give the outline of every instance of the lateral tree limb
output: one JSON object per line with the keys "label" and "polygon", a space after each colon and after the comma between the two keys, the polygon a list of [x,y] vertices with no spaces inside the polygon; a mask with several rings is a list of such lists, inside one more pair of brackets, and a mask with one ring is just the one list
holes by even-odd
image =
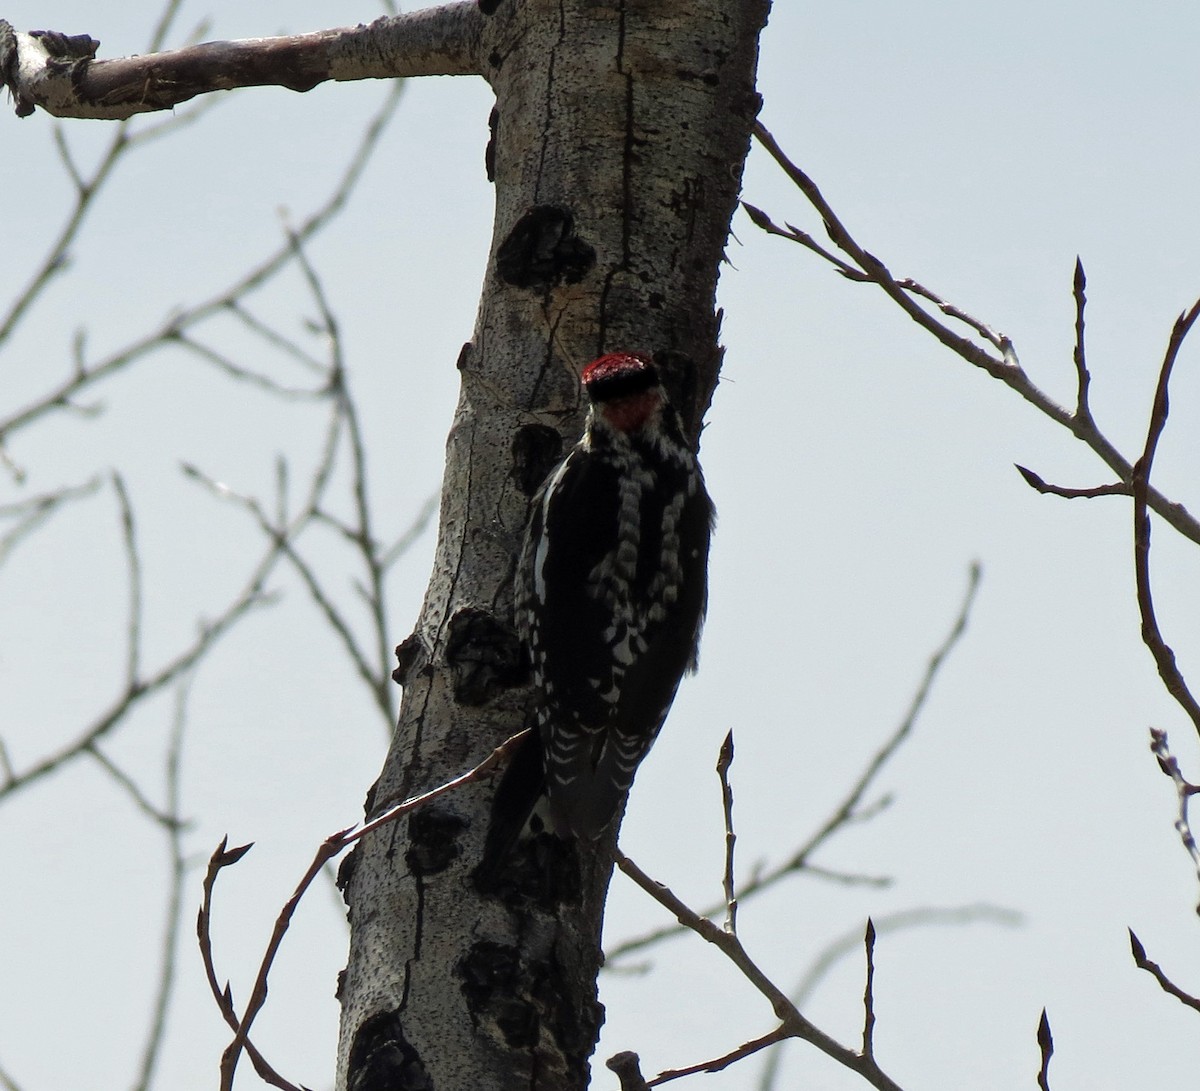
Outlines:
{"label": "lateral tree limb", "polygon": [[97,61],[98,41],[86,35],[71,36],[50,31],[19,32],[0,19],[0,78],[13,96],[18,117],[31,115],[38,107],[56,117],[120,120],[141,113],[170,109],[197,96],[221,90],[255,86],[279,86],[303,93],[324,82],[430,75],[481,75],[478,51],[482,15],[473,0],[377,19],[370,24],[276,37],[210,42],[157,53]]}

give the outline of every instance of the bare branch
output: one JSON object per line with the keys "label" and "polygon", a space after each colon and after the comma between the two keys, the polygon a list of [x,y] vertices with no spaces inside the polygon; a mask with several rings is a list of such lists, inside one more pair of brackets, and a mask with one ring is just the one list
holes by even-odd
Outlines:
{"label": "bare branch", "polygon": [[380,563],[385,570],[389,568],[412,547],[414,543],[428,527],[433,517],[437,512],[440,498],[436,493],[426,499],[420,510],[409,526],[381,556]]}
{"label": "bare branch", "polygon": [[[113,134],[90,177],[84,178],[75,166],[63,133],[56,128],[55,139],[60,156],[76,188],[75,204],[42,262],[25,287],[16,296],[0,323],[0,345],[7,340],[25,313],[53,278],[66,268],[69,251],[79,232],[95,197],[119,161],[130,148],[133,140],[128,122],[121,122]],[[10,87],[17,68],[17,36],[9,24],[0,19],[0,80]],[[148,53],[158,50],[168,34],[183,0],[167,0],[148,43]],[[24,107],[21,97],[14,93],[19,115]],[[0,424],[0,441],[7,429]]]}
{"label": "bare branch", "polygon": [[783,1025],[773,1031],[756,1039],[749,1041],[719,1057],[682,1068],[663,1071],[650,1081],[649,1086],[657,1086],[682,1077],[702,1073],[712,1073],[721,1071],[733,1064],[792,1037]]}
{"label": "bare branch", "polygon": [[[378,112],[365,127],[359,144],[326,201],[308,216],[278,248],[216,295],[180,311],[154,330],[90,365],[80,358],[69,377],[21,409],[0,420],[0,454],[4,439],[48,414],[69,408],[78,394],[179,337],[181,333],[226,310],[252,292],[262,287],[295,259],[295,240],[308,241],[331,221],[346,204],[398,105],[403,82],[393,84]],[[77,209],[39,270],[0,324],[0,344],[64,260],[66,250],[82,224],[83,210]],[[110,169],[102,163],[93,174],[93,188],[99,186]],[[110,157],[127,137],[115,137],[110,148]]]}
{"label": "bare branch", "polygon": [[[847,262],[812,242],[811,238],[793,228],[779,230],[762,211],[746,206],[755,222],[766,231],[806,246],[829,261],[848,279],[876,284],[916,323],[967,362],[999,380],[1034,407],[1086,444],[1122,482],[1130,481],[1132,465],[1096,426],[1087,403],[1089,377],[1082,348],[1083,281],[1081,264],[1076,266],[1076,346],[1077,404],[1074,411],[1066,409],[1035,385],[1021,367],[1012,341],[908,278],[897,280],[882,262],[859,245],[847,230],[811,178],[787,157],[768,130],[758,122],[753,134],[818,212],[834,245],[851,259]],[[1177,504],[1148,486],[1146,499],[1150,507],[1186,538],[1200,545],[1200,522],[1181,504]],[[963,322],[998,350],[995,355],[950,328],[916,303],[912,296],[919,295],[933,303],[945,314]]]}
{"label": "bare branch", "polygon": [[932,303],[944,314],[961,322],[982,336],[999,351],[1008,363],[1013,364],[1016,360],[1015,349],[1011,340],[1005,335],[993,329],[985,323],[911,278],[904,278],[897,281],[898,286],[910,293],[924,298]]}
{"label": "bare branch", "polygon": [[[1173,781],[1176,791],[1178,811],[1174,827],[1191,859],[1200,881],[1200,851],[1190,825],[1189,813],[1191,797],[1200,793],[1200,787],[1189,782],[1182,774],[1178,761],[1169,748],[1167,733],[1162,730],[1151,728],[1151,749],[1157,759],[1160,770]],[[1196,910],[1200,914],[1200,905]]]}
{"label": "bare branch", "polygon": [[170,341],[185,349],[229,378],[263,390],[278,397],[291,400],[314,400],[326,396],[327,392],[324,388],[308,389],[283,385],[271,377],[238,364],[223,354],[183,332],[176,336],[164,338],[164,343]]}
{"label": "bare branch", "polygon": [[223,1055],[221,1065],[221,1091],[231,1091],[239,1057],[243,1049],[250,1053],[257,1072],[275,1086],[291,1091],[299,1091],[263,1063],[272,1076],[268,1077],[260,1066],[248,1037],[252,1024],[266,1002],[268,977],[296,909],[310,886],[330,860],[364,836],[444,795],[479,779],[510,755],[530,733],[528,727],[508,738],[471,769],[433,789],[395,804],[367,822],[335,832],[323,842],[293,893],[278,915],[243,1016],[237,1017],[228,985],[220,988],[213,962],[211,940],[211,895],[217,876],[222,869],[238,862],[251,846],[228,850],[224,838],[211,858],[205,882],[204,900],[198,920],[198,936],[211,990],[235,1036]]}
{"label": "bare branch", "polygon": [[737,936],[719,927],[707,918],[696,913],[664,885],[653,880],[628,857],[617,850],[615,865],[687,928],[718,948],[756,990],[767,999],[781,1024],[782,1037],[796,1037],[808,1042],[881,1091],[900,1091],[899,1086],[879,1068],[873,1057],[857,1053],[837,1042],[800,1013],[783,991],[778,988],[750,957]]}
{"label": "bare branch", "polygon": [[278,550],[270,550],[247,584],[216,619],[203,624],[191,645],[166,662],[153,674],[135,679],[133,684],[125,686],[114,702],[75,738],[39,760],[23,771],[4,770],[4,779],[0,783],[0,802],[82,755],[91,753],[96,743],[109,733],[143,702],[186,675],[245,614],[272,601],[263,589],[266,579],[278,559]]}
{"label": "bare branch", "polygon": [[38,107],[55,116],[100,119],[125,119],[139,113],[170,109],[201,94],[244,87],[279,86],[303,93],[323,82],[430,75],[482,75],[478,49],[482,16],[475,2],[466,1],[380,19],[370,24],[297,35],[206,43],[169,51],[111,60],[95,60],[99,42],[85,35],[69,36],[52,32],[20,33],[0,20],[0,75],[16,101],[17,116],[28,116]]}
{"label": "bare branch", "polygon": [[99,487],[101,478],[95,477],[80,485],[66,487],[54,492],[33,497],[10,504],[0,505],[0,518],[16,518],[17,524],[0,536],[0,566],[7,561],[13,550],[65,504],[94,494]]}
{"label": "bare branch", "polygon": [[1015,467],[1028,485],[1043,494],[1054,495],[1068,499],[1081,498],[1095,498],[1105,496],[1131,496],[1132,488],[1128,483],[1120,482],[1087,488],[1072,488],[1055,485],[1047,482],[1034,472],[1018,464]]}
{"label": "bare branch", "polygon": [[1047,1013],[1043,1007],[1037,1032],[1037,1039],[1040,1055],[1040,1067],[1038,1075],[1038,1086],[1041,1091],[1050,1091],[1049,1078],[1049,1065],[1054,1049],[1052,1035]]}
{"label": "bare branch", "polygon": [[391,684],[389,626],[387,617],[384,578],[386,566],[372,528],[372,511],[368,496],[366,450],[357,408],[347,384],[339,326],[320,278],[304,250],[303,240],[293,235],[297,261],[320,313],[322,326],[329,340],[331,359],[330,389],[337,396],[345,419],[353,466],[352,491],[356,524],[348,536],[355,546],[367,573],[367,584],[359,589],[370,612],[374,639],[376,701],[387,718],[389,729],[395,720],[396,712]]}
{"label": "bare branch", "polygon": [[185,678],[177,688],[174,714],[165,762],[166,806],[163,822],[166,832],[168,879],[157,989],[152,1008],[152,1018],[143,1047],[141,1063],[132,1091],[150,1091],[157,1064],[165,1038],[168,1012],[175,983],[179,940],[182,923],[183,894],[187,868],[183,843],[184,822],[181,810],[181,753],[186,724],[189,680]]}
{"label": "bare branch", "polygon": [[22,1087],[15,1080],[4,1068],[0,1067],[0,1087],[5,1091],[22,1091]]}
{"label": "bare branch", "polygon": [[1092,417],[1089,400],[1089,391],[1091,379],[1086,363],[1085,338],[1086,275],[1081,260],[1077,255],[1073,285],[1073,296],[1075,303],[1075,345],[1073,355],[1077,379],[1077,394],[1076,419],[1083,421],[1092,422]]}
{"label": "bare branch", "polygon": [[[223,838],[210,859],[203,886],[203,901],[197,917],[197,934],[204,966],[210,989],[225,1021],[236,1034],[240,1032],[239,1020],[233,1005],[233,997],[229,984],[220,985],[213,958],[211,932],[212,894],[216,879],[221,870],[238,862],[253,845],[250,844],[227,850],[227,838]],[[242,1034],[242,1046],[250,1056],[256,1072],[265,1082],[284,1091],[302,1091],[275,1071],[252,1043]]]}
{"label": "bare branch", "polygon": [[862,1054],[866,1057],[874,1057],[874,1030],[876,1019],[874,1007],[874,975],[875,971],[874,954],[876,934],[872,920],[868,918],[865,931],[864,940],[866,959],[866,976],[864,992],[864,1014]]}
{"label": "bare branch", "polygon": [[126,558],[129,600],[127,630],[127,655],[125,683],[127,691],[135,690],[141,671],[141,657],[143,606],[143,583],[141,559],[137,544],[133,512],[129,495],[122,476],[116,472],[112,472],[111,480],[118,499],[121,521],[122,542]]}
{"label": "bare branch", "polygon": [[236,299],[228,302],[227,309],[249,331],[260,338],[266,343],[279,350],[310,371],[323,377],[327,377],[327,366],[296,342],[286,337],[273,327],[264,322],[247,309],[242,300]]}
{"label": "bare branch", "polygon": [[163,811],[151,801],[136,781],[114,762],[102,751],[97,743],[93,742],[85,748],[86,753],[93,758],[110,777],[130,798],[139,810],[156,824],[163,827],[170,827],[175,820],[169,811]]}
{"label": "bare branch", "polygon": [[[1005,927],[1016,927],[1022,923],[1023,917],[1013,910],[986,904],[977,904],[955,907],[915,907],[873,919],[876,936],[919,927],[961,926],[979,923],[989,923]],[[863,932],[855,927],[824,946],[791,993],[792,1003],[801,1009],[815,993],[821,983],[838,963],[862,949]],[[774,1051],[769,1056],[758,1084],[759,1091],[771,1091],[776,1087],[782,1051]]]}
{"label": "bare branch", "polygon": [[1169,379],[1182,345],[1200,314],[1200,299],[1188,311],[1179,316],[1173,328],[1160,372],[1143,454],[1132,469],[1130,477],[1134,502],[1134,560],[1142,639],[1153,656],[1165,688],[1190,718],[1196,731],[1200,735],[1200,708],[1176,663],[1174,652],[1163,638],[1157,620],[1150,582],[1149,561],[1151,530],[1148,508],[1149,480],[1158,443],[1166,424],[1169,411]]}
{"label": "bare branch", "polygon": [[729,780],[729,773],[734,757],[734,745],[732,729],[727,735],[720,750],[719,759],[716,767],[721,784],[725,829],[725,864],[723,878],[723,884],[726,906],[726,915],[725,930],[736,935],[736,922],[738,903],[734,875],[734,851],[736,840],[733,825],[733,795]]}
{"label": "bare branch", "polygon": [[1186,1006],[1200,1012],[1200,999],[1184,991],[1170,981],[1159,964],[1149,959],[1141,942],[1133,931],[1129,928],[1129,935],[1132,955],[1136,966],[1152,975],[1163,990],[1177,999]]}

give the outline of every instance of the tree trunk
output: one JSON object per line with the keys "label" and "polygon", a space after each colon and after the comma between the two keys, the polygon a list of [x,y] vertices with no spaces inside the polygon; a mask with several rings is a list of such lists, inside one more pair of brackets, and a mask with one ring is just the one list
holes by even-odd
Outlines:
{"label": "tree trunk", "polygon": [[[477,17],[465,21],[479,68],[497,93],[487,164],[497,190],[495,229],[474,336],[460,353],[461,394],[448,442],[436,563],[416,630],[400,650],[404,700],[392,748],[367,804],[369,814],[460,774],[523,725],[529,687],[512,621],[512,577],[530,497],[548,468],[581,431],[579,368],[601,352],[634,349],[654,351],[695,435],[716,381],[720,357],[714,289],[759,101],[753,88],[758,35],[766,19],[769,0],[480,0]],[[603,1011],[597,1000],[601,926],[613,840],[527,861],[527,871],[496,889],[482,890],[475,883],[495,780],[474,783],[365,838],[343,871],[352,931],[349,963],[340,986],[343,1014],[338,1070],[338,1091],[585,1088]]]}

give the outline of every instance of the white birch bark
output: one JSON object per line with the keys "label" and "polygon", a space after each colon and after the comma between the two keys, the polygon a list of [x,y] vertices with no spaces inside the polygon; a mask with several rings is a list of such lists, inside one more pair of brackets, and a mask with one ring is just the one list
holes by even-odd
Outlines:
{"label": "white birch bark", "polygon": [[[556,432],[569,445],[580,433],[578,369],[604,350],[648,349],[667,359],[694,428],[710,396],[719,362],[714,290],[758,102],[753,90],[757,37],[767,14],[767,0],[503,0],[481,20],[478,57],[497,97],[492,160],[497,202],[493,243],[474,335],[460,356],[461,394],[448,446],[436,564],[417,629],[405,648],[405,694],[397,736],[372,800],[375,808],[435,785],[476,762],[522,724],[526,691],[505,675],[515,651],[511,614],[511,577],[540,453]],[[338,1091],[381,1091],[385,1088],[583,1088],[602,1015],[596,996],[601,918],[610,869],[607,844],[507,899],[479,893],[472,880],[486,829],[491,785],[484,782],[447,798],[403,827],[380,831],[358,850],[347,888],[352,928],[350,963],[344,980]]]}

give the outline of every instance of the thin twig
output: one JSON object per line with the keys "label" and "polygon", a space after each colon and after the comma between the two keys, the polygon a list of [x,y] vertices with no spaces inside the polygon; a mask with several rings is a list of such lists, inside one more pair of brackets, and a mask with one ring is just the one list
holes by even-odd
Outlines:
{"label": "thin twig", "polygon": [[[19,291],[0,322],[0,346],[7,341],[23,317],[53,279],[67,268],[71,249],[98,194],[115,168],[132,146],[131,122],[127,119],[118,123],[95,168],[87,178],[82,177],[73,163],[64,136],[56,126],[54,137],[62,160],[75,187],[75,203],[42,261],[23,289]],[[147,52],[155,52],[161,48],[182,4],[182,0],[167,0],[160,14],[147,46]],[[0,438],[5,434],[7,428],[0,424]]]}
{"label": "thin twig", "polygon": [[1169,414],[1169,380],[1182,345],[1200,314],[1200,299],[1189,310],[1180,315],[1174,324],[1159,376],[1143,453],[1133,468],[1130,476],[1134,502],[1134,560],[1142,639],[1152,654],[1165,687],[1191,720],[1196,731],[1200,735],[1200,708],[1176,663],[1174,652],[1164,639],[1157,620],[1151,587],[1149,562],[1151,530],[1148,508],[1149,483],[1155,454]]}
{"label": "thin twig", "polygon": [[1034,472],[1016,463],[1016,468],[1027,484],[1042,494],[1053,495],[1068,499],[1081,498],[1094,498],[1106,496],[1130,496],[1132,492],[1132,485],[1123,482],[1119,482],[1087,488],[1074,488],[1055,485],[1047,482]]}
{"label": "thin twig", "polygon": [[1129,929],[1131,950],[1135,964],[1138,968],[1151,974],[1163,990],[1177,999],[1186,1006],[1200,1012],[1200,999],[1186,992],[1171,982],[1159,964],[1149,959],[1146,954],[1144,946],[1133,931]]}
{"label": "thin twig", "polygon": [[[76,395],[173,340],[183,332],[226,310],[230,305],[263,286],[295,259],[295,247],[290,238],[215,296],[180,311],[152,331],[90,365],[75,368],[70,376],[29,404],[0,421],[0,441],[44,416],[69,407]],[[324,203],[309,215],[292,233],[304,242],[313,237],[341,211],[357,184],[399,102],[403,82],[392,84],[380,109],[364,129],[362,137],[345,170]],[[29,298],[15,305],[7,320],[0,324],[0,344],[47,281],[59,268],[47,259],[46,268],[34,278],[34,283],[25,291]],[[52,250],[61,265],[62,255],[78,230],[80,223],[74,223]]]}
{"label": "thin twig", "polygon": [[133,1091],[150,1091],[165,1038],[170,1002],[175,987],[179,940],[182,924],[183,896],[187,867],[183,843],[184,822],[181,810],[181,754],[186,723],[189,679],[184,678],[177,687],[175,706],[165,763],[166,803],[165,818],[168,878],[158,979],[152,1014]]}
{"label": "thin twig", "polygon": [[721,784],[725,831],[725,859],[723,884],[726,906],[725,930],[735,935],[738,903],[734,875],[734,851],[736,840],[733,823],[733,794],[729,779],[729,773],[734,757],[734,741],[731,729],[721,747],[716,768]]}
{"label": "thin twig", "polygon": [[1086,275],[1081,260],[1077,255],[1073,283],[1073,297],[1075,305],[1075,342],[1073,356],[1077,381],[1076,419],[1092,423],[1092,415],[1089,401],[1090,375],[1086,362],[1085,337]]}
{"label": "thin twig", "polygon": [[[1016,927],[1024,922],[1021,914],[1013,910],[984,903],[953,907],[916,907],[872,918],[877,936],[923,927],[943,928],[988,923],[1004,927]],[[802,1010],[836,965],[860,951],[863,945],[862,929],[854,928],[826,944],[810,965],[790,995],[793,1005]],[[772,1091],[777,1085],[783,1051],[774,1051],[769,1054],[758,1083],[758,1091]]]}
{"label": "thin twig", "polygon": [[110,477],[118,500],[121,523],[121,534],[128,576],[128,616],[126,634],[127,647],[125,684],[128,692],[135,690],[141,671],[141,655],[143,612],[143,582],[141,558],[138,547],[132,505],[123,477],[115,470]]}
{"label": "thin twig", "polygon": [[22,1091],[21,1087],[6,1069],[0,1066],[0,1087],[5,1091]]}
{"label": "thin twig", "polygon": [[[221,1091],[231,1091],[239,1057],[244,1048],[254,1056],[248,1035],[253,1023],[266,1001],[268,978],[295,911],[308,889],[330,860],[363,837],[442,796],[477,780],[509,756],[528,736],[531,729],[526,728],[505,740],[477,765],[435,788],[393,805],[369,821],[334,832],[322,843],[305,873],[279,914],[263,957],[244,1013],[239,1020],[234,1010],[229,986],[219,987],[213,960],[211,937],[211,914],[212,892],[217,876],[222,869],[238,862],[251,846],[228,850],[224,838],[212,856],[206,878],[204,902],[198,920],[198,934],[211,990],[235,1036],[223,1054],[221,1064]],[[292,1085],[284,1081],[273,1085],[295,1091]],[[255,1061],[256,1072],[266,1078]]]}
{"label": "thin twig", "polygon": [[1038,1086],[1041,1091],[1051,1091],[1049,1083],[1049,1064],[1054,1051],[1053,1039],[1046,1009],[1043,1007],[1037,1031],[1037,1039],[1040,1055],[1040,1066],[1038,1076]]}
{"label": "thin twig", "polygon": [[292,359],[311,373],[326,377],[327,366],[306,350],[300,344],[264,322],[247,309],[241,300],[232,300],[227,306],[227,311],[236,317],[247,330],[264,342]]}
{"label": "thin twig", "polygon": [[[296,545],[296,519],[289,528],[274,525],[258,499],[240,493],[210,477],[194,466],[186,463],[183,468],[186,474],[203,485],[219,497],[236,503],[250,514],[259,529],[281,556],[286,558],[303,582],[310,596],[341,643],[356,672],[371,692],[377,704],[381,701],[382,685],[373,667],[360,647],[350,624],[331,595],[326,591],[314,569],[300,553]],[[385,701],[381,710],[390,717],[390,705]],[[306,523],[312,512],[307,512],[301,517]]]}
{"label": "thin twig", "polygon": [[238,364],[222,353],[181,332],[166,340],[183,348],[230,379],[261,389],[278,397],[291,400],[312,400],[324,397],[327,392],[324,388],[309,389],[284,385],[269,376]]}
{"label": "thin twig", "polygon": [[876,938],[875,927],[872,920],[868,917],[864,938],[866,961],[866,972],[864,994],[864,1017],[862,1041],[862,1052],[865,1057],[874,1057],[874,1031],[876,1020],[874,1001],[874,983],[875,967],[874,954]]}
{"label": "thin twig", "polygon": [[758,1038],[746,1042],[734,1049],[718,1057],[682,1068],[665,1070],[648,1082],[648,1086],[657,1086],[682,1077],[703,1073],[714,1073],[723,1070],[733,1064],[772,1046],[787,1040],[793,1036],[787,1028],[781,1025],[774,1030]]}
{"label": "thin twig", "polygon": [[370,613],[374,637],[376,666],[376,701],[391,723],[395,720],[396,711],[389,667],[391,654],[384,582],[385,566],[372,529],[372,509],[369,501],[366,447],[357,408],[348,388],[339,325],[320,278],[308,258],[301,239],[293,236],[297,262],[320,313],[322,326],[329,340],[331,359],[331,388],[339,398],[345,418],[353,468],[352,489],[356,525],[351,536],[367,574],[367,582],[362,595]]}
{"label": "thin twig", "polygon": [[717,926],[714,922],[691,909],[666,886],[652,879],[633,861],[618,850],[615,861],[618,868],[668,911],[688,929],[718,948],[756,990],[769,1002],[787,1037],[796,1037],[808,1042],[851,1071],[855,1072],[880,1091],[900,1091],[899,1085],[882,1071],[873,1057],[862,1055],[841,1044],[822,1031],[799,1011],[785,994],[752,959],[737,936]]}
{"label": "thin twig", "polygon": [[[818,212],[833,244],[850,258],[849,263],[812,243],[811,238],[795,230],[778,229],[760,209],[750,211],[755,223],[771,234],[802,244],[828,260],[848,279],[876,284],[916,323],[964,360],[1005,384],[1031,405],[1081,440],[1111,469],[1119,481],[1129,481],[1133,466],[1098,428],[1087,407],[1088,376],[1081,351],[1076,363],[1077,386],[1082,388],[1082,403],[1078,388],[1075,411],[1063,407],[1033,383],[1020,364],[1012,340],[908,279],[896,279],[881,261],[859,245],[836,214],[812,179],[786,156],[773,136],[761,123],[755,123],[754,136]],[[1186,538],[1200,545],[1200,522],[1181,504],[1148,487],[1147,500],[1150,507]],[[946,314],[964,322],[999,351],[994,355],[938,320],[913,300],[912,295],[922,295]],[[1077,348],[1082,348],[1082,287],[1076,297]]]}
{"label": "thin twig", "polygon": [[[1167,733],[1163,730],[1151,728],[1151,749],[1156,757],[1160,770],[1173,781],[1176,792],[1178,810],[1174,827],[1191,859],[1199,881],[1200,879],[1200,850],[1190,824],[1189,814],[1191,797],[1200,793],[1200,787],[1188,781],[1182,774],[1178,760],[1170,750]],[[1196,910],[1200,914],[1200,905]]]}
{"label": "thin twig", "polygon": [[0,786],[0,802],[81,756],[90,752],[97,742],[116,728],[135,708],[161,690],[173,684],[190,671],[245,614],[272,601],[262,588],[278,557],[278,550],[271,550],[261,562],[240,594],[233,599],[216,619],[202,625],[193,643],[165,663],[153,674],[136,679],[132,686],[127,685],[109,707],[84,728],[76,738],[47,754],[26,769],[6,775]]}
{"label": "thin twig", "polygon": [[98,743],[94,742],[85,747],[85,752],[95,760],[121,789],[125,791],[137,808],[157,825],[168,828],[175,822],[169,811],[162,810],[151,801],[137,782],[115,763],[102,751]]}
{"label": "thin twig", "polygon": [[80,485],[67,487],[52,493],[32,497],[10,504],[0,505],[0,518],[17,518],[16,524],[0,536],[0,567],[4,564],[17,546],[26,539],[67,503],[95,494],[102,480],[98,476]]}
{"label": "thin twig", "polygon": [[[234,1005],[232,991],[228,982],[222,987],[219,982],[213,957],[211,933],[212,895],[217,876],[222,869],[238,862],[252,848],[252,843],[231,849],[227,849],[227,838],[223,838],[210,859],[204,880],[202,904],[197,917],[197,933],[202,959],[210,989],[225,1021],[237,1033],[241,1027]],[[265,1082],[284,1091],[302,1091],[275,1071],[252,1043],[243,1036],[242,1046],[249,1055],[257,1073]]]}
{"label": "thin twig", "polygon": [[433,517],[437,513],[441,495],[436,493],[428,497],[406,530],[397,538],[395,542],[382,553],[380,563],[385,570],[389,568],[412,547],[415,542],[427,529]]}

